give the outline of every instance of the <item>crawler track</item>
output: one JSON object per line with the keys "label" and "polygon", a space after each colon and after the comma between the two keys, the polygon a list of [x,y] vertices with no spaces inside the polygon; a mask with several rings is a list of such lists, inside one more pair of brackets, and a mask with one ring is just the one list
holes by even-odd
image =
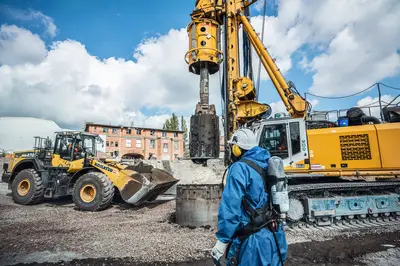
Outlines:
{"label": "crawler track", "polygon": [[285,228],[286,231],[301,232],[310,231],[308,232],[317,231],[326,231],[330,230],[343,231],[347,231],[363,229],[386,226],[400,225],[400,216],[395,217],[379,217],[375,219],[371,218],[359,219],[350,220],[350,221],[343,220],[335,222],[333,224],[326,226],[319,226],[315,224],[308,223],[302,222],[291,224]]}
{"label": "crawler track", "polygon": [[324,191],[328,190],[331,191],[348,191],[355,188],[366,188],[377,189],[381,190],[382,189],[395,188],[400,186],[400,182],[343,182],[337,183],[327,183],[309,184],[291,185],[288,187],[289,193],[292,192]]}
{"label": "crawler track", "polygon": [[[398,205],[400,202],[400,182],[396,181],[380,182],[359,182],[355,181],[353,182],[314,183],[289,185],[288,189],[290,198],[295,200],[298,204],[302,203],[304,211],[306,208],[306,201],[312,199],[321,200],[336,198],[343,199],[343,197],[354,198],[368,196],[390,195],[399,194]],[[398,210],[384,213],[380,212],[372,212],[360,214],[355,211],[344,216],[340,216],[335,208],[335,217],[329,219],[329,214],[324,218],[320,218],[310,219],[306,210],[302,218],[298,220],[289,219],[288,224],[288,230],[351,230],[370,227],[396,224],[400,224],[400,212]]]}

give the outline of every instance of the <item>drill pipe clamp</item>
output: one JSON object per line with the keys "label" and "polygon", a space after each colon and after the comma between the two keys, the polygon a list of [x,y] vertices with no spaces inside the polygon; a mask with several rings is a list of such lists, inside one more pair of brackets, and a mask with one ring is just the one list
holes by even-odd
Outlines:
{"label": "drill pipe clamp", "polygon": [[219,64],[223,62],[223,54],[220,50],[213,48],[201,48],[197,47],[197,48],[190,49],[185,55],[184,58],[186,63],[189,64],[190,64],[189,59],[191,53],[194,52],[197,54],[200,50],[204,49],[211,50],[216,52],[219,60],[218,61]]}

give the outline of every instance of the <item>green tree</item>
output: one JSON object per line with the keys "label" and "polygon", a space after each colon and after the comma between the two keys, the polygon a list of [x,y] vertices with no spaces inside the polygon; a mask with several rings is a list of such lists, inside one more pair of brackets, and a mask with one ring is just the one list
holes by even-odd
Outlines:
{"label": "green tree", "polygon": [[163,125],[163,129],[167,130],[170,129],[170,121],[168,118]]}
{"label": "green tree", "polygon": [[177,116],[176,116],[173,112],[172,117],[170,121],[171,125],[171,129],[174,130],[179,130],[179,120]]}
{"label": "green tree", "polygon": [[172,112],[172,117],[166,120],[163,126],[163,129],[168,130],[179,130],[179,121],[177,116],[173,113]]}
{"label": "green tree", "polygon": [[184,157],[187,158],[189,157],[189,150],[186,144],[187,142],[188,135],[188,131],[186,121],[182,115],[181,118],[181,131],[184,131],[183,135],[184,147]]}

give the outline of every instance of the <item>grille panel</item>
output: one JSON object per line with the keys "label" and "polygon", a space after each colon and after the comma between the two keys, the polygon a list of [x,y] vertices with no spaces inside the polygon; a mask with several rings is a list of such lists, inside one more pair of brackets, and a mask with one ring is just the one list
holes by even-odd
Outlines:
{"label": "grille panel", "polygon": [[346,161],[349,160],[371,160],[372,158],[371,154],[369,138],[368,134],[358,134],[356,135],[350,135],[340,136],[340,146],[341,150],[342,160]]}

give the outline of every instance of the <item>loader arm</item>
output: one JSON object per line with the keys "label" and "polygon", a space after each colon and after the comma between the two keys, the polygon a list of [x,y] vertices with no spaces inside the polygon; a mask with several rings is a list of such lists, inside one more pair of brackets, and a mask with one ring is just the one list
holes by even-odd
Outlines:
{"label": "loader arm", "polygon": [[135,205],[138,205],[147,200],[152,201],[159,195],[163,193],[179,181],[167,172],[160,169],[153,168],[152,166],[128,166],[115,163],[104,163],[96,159],[91,159],[90,165],[102,172],[109,178],[115,187],[117,187],[123,200],[128,203]]}

